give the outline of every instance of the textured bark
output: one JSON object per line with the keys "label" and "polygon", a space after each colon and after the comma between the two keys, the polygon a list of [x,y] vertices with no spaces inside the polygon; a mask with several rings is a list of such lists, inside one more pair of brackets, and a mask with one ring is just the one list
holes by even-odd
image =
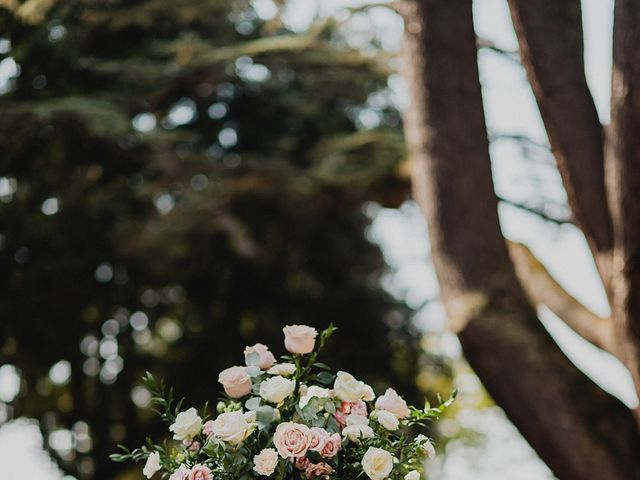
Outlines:
{"label": "textured bark", "polygon": [[640,393],[640,0],[617,0],[615,11],[614,48],[612,88],[612,119],[607,150],[607,183],[610,207],[612,213],[615,241],[613,261],[613,315],[620,341],[625,351],[628,365],[636,384],[636,390]]}
{"label": "textured bark", "polygon": [[466,357],[492,396],[556,475],[563,480],[602,478],[610,480],[640,479],[639,467],[635,458],[639,445],[633,415],[625,406],[595,385],[565,357],[538,320],[518,282],[498,222],[496,196],[493,189],[483,109],[478,75],[471,0],[419,0],[406,11],[405,65],[412,101],[405,118],[405,129],[411,161],[414,195],[428,220],[433,258],[444,303],[453,328],[458,332]]}
{"label": "textured bark", "polygon": [[605,286],[609,286],[611,253],[613,246],[612,227],[605,194],[603,131],[585,78],[583,58],[583,39],[580,0],[509,0],[514,25],[519,42],[522,61],[534,92],[563,181],[574,217],[586,236]]}
{"label": "textured bark", "polygon": [[594,345],[616,356],[621,357],[615,337],[614,326],[611,319],[598,316],[591,311],[565,290],[551,275],[544,266],[525,245],[508,241],[510,254],[519,280],[531,302],[537,306],[545,306],[582,337]]}

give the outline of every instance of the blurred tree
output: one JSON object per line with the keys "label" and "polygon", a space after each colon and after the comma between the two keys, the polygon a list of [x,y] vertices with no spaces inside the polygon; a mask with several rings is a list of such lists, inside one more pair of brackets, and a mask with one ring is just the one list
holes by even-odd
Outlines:
{"label": "blurred tree", "polygon": [[[16,71],[0,99],[0,341],[0,362],[17,366],[22,380],[21,392],[11,404],[15,414],[37,417],[45,434],[71,428],[76,438],[71,451],[49,442],[63,469],[80,478],[113,478],[121,467],[107,460],[117,442],[136,445],[160,427],[144,408],[149,399],[136,385],[144,370],[154,371],[195,404],[215,399],[217,371],[242,361],[241,346],[259,341],[280,346],[282,325],[301,321],[321,328],[332,320],[341,330],[328,354],[380,387],[392,378],[408,393],[413,392],[419,341],[412,335],[408,307],[383,292],[379,280],[385,269],[381,252],[366,239],[367,201],[396,206],[406,197],[406,182],[399,177],[397,166],[404,154],[398,113],[389,102],[367,102],[373,94],[384,100],[389,69],[385,57],[350,48],[331,20],[300,34],[288,31],[280,17],[282,5],[264,19],[248,0],[70,0],[64,1],[0,1],[0,62]],[[363,113],[375,117],[374,128],[359,128]]]}
{"label": "blurred tree", "polygon": [[402,4],[406,25],[406,73],[413,99],[404,122],[411,162],[414,193],[429,223],[433,258],[451,325],[459,336],[466,357],[493,397],[553,471],[562,480],[584,480],[596,477],[614,480],[640,479],[640,443],[638,415],[585,376],[563,353],[538,320],[534,306],[546,305],[586,340],[618,357],[628,368],[640,394],[640,139],[638,132],[640,125],[640,2],[633,0],[616,1],[613,62],[612,122],[606,130],[601,124],[584,75],[581,6],[579,0],[508,0],[520,46],[522,60],[535,95],[561,175],[575,223],[585,235],[611,305],[612,318],[600,319],[562,289],[523,245],[506,245],[499,226],[477,62],[477,45],[473,22],[472,0],[416,0]]}

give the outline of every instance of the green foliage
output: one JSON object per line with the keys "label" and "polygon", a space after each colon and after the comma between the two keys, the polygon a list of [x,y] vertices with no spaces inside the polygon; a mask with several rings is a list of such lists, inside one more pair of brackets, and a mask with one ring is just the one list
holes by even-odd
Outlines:
{"label": "green foliage", "polygon": [[[342,331],[341,340],[327,349],[338,367],[355,364],[354,372],[379,388],[392,381],[407,393],[413,391],[418,342],[410,327],[408,307],[385,293],[379,284],[385,268],[381,252],[365,238],[369,220],[362,210],[371,200],[394,207],[406,197],[406,183],[396,175],[404,154],[397,111],[390,105],[372,107],[381,120],[378,129],[361,130],[356,117],[372,94],[386,89],[388,69],[384,56],[373,57],[348,47],[331,20],[300,34],[288,31],[278,17],[268,21],[259,18],[248,0],[114,0],[106,2],[68,0],[56,2],[38,18],[27,19],[17,11],[0,6],[0,31],[11,47],[0,58],[13,58],[21,70],[0,99],[0,180],[17,188],[0,199],[0,362],[17,366],[24,386],[12,404],[15,414],[38,418],[45,433],[87,422],[91,435],[91,447],[63,456],[52,450],[64,470],[80,478],[115,478],[121,470],[106,458],[116,443],[140,444],[147,433],[158,434],[162,428],[142,407],[147,397],[133,387],[146,370],[157,373],[199,405],[212,395],[218,370],[237,361],[238,346],[277,339],[281,326],[304,320],[315,327],[332,320]],[[71,363],[71,377],[55,384],[48,376],[50,367],[62,359]]]}

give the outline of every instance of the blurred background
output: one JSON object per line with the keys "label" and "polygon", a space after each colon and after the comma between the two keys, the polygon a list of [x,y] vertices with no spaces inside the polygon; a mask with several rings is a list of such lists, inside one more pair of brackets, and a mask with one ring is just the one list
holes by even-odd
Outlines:
{"label": "blurred background", "polygon": [[[346,365],[378,390],[392,383],[414,403],[459,389],[460,398],[434,434],[442,456],[431,467],[430,479],[550,479],[554,478],[486,394],[462,357],[456,336],[446,331],[424,221],[411,200],[401,120],[408,94],[397,69],[403,21],[389,8],[353,1],[269,0],[0,0],[0,447],[1,479],[141,479],[139,470],[108,461],[117,443],[135,446],[165,430],[148,409],[150,397],[139,381],[146,369],[163,378],[194,405],[217,399],[217,372],[241,361],[243,346],[261,341],[282,355],[282,325],[301,322],[321,328],[332,322],[341,328],[325,354],[336,368]],[[526,242],[570,292],[602,316],[608,305],[582,235],[568,221],[566,199],[529,86],[516,56],[517,44],[504,0],[476,1],[476,30],[492,47],[480,51],[480,68],[503,231],[510,239]],[[627,372],[611,357],[585,343],[547,311],[539,312],[546,326],[575,364],[630,407],[638,403]],[[587,76],[603,121],[608,118],[612,0],[586,0],[584,6]]]}

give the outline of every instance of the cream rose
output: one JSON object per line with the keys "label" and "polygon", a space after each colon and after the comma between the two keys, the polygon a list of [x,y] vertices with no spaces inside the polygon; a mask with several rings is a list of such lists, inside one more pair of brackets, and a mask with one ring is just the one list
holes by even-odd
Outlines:
{"label": "cream rose", "polygon": [[334,382],[334,387],[335,395],[341,400],[349,402],[356,402],[360,400],[371,401],[375,398],[372,388],[363,382],[359,381],[347,372],[339,371]]}
{"label": "cream rose", "polygon": [[365,424],[354,424],[350,425],[347,425],[342,431],[343,438],[347,438],[352,441],[357,442],[364,438],[371,438],[374,436],[374,432],[372,428]]}
{"label": "cream rose", "polygon": [[280,456],[286,459],[294,459],[304,457],[309,447],[311,436],[309,429],[306,425],[289,422],[285,422],[278,425],[274,434],[273,441]]}
{"label": "cream rose", "polygon": [[291,395],[295,389],[295,381],[279,376],[274,376],[263,381],[260,385],[260,396],[266,401],[278,404],[284,401],[284,399]]}
{"label": "cream rose", "polygon": [[175,422],[169,427],[170,431],[174,433],[174,439],[179,441],[190,440],[201,432],[202,428],[202,419],[199,417],[195,408],[191,408],[183,412],[180,412],[176,417]]}
{"label": "cream rose", "polygon": [[222,384],[225,391],[231,398],[240,398],[250,393],[252,389],[252,384],[250,376],[246,373],[246,368],[241,366],[234,366],[224,370],[219,374],[218,381]]}
{"label": "cream rose", "polygon": [[260,343],[256,343],[255,345],[251,346],[247,346],[244,351],[245,361],[251,353],[255,353],[259,355],[259,361],[258,365],[262,370],[266,370],[272,367],[276,361],[274,356],[271,351],[269,351],[268,347]]}
{"label": "cream rose", "polygon": [[418,471],[414,470],[412,471],[411,471],[404,476],[404,480],[420,480],[420,474]]}
{"label": "cream rose", "polygon": [[318,333],[315,328],[303,325],[292,325],[284,327],[283,331],[285,335],[285,347],[290,353],[299,354],[307,354],[314,350],[315,343],[315,339]]}
{"label": "cream rose", "polygon": [[329,398],[331,393],[329,389],[328,389],[313,385],[313,386],[308,387],[301,397],[299,403],[300,408],[304,408],[313,397],[320,398]]}
{"label": "cream rose", "polygon": [[410,411],[405,400],[400,397],[394,389],[388,388],[385,393],[376,400],[375,405],[376,409],[389,411],[390,412],[400,419],[407,417],[410,413]]}
{"label": "cream rose", "polygon": [[387,451],[383,449],[374,447],[370,447],[362,458],[361,464],[366,475],[372,480],[382,480],[388,477],[392,470],[393,466],[393,456]]}
{"label": "cream rose", "polygon": [[264,448],[259,454],[255,455],[253,461],[254,465],[253,470],[260,475],[266,476],[270,476],[274,472],[278,462],[278,454],[276,450],[272,448]]}
{"label": "cream rose", "polygon": [[279,364],[276,364],[271,367],[267,373],[275,375],[279,375],[284,377],[288,377],[294,374],[296,370],[295,364],[290,363],[283,363]]}
{"label": "cream rose", "polygon": [[381,425],[386,429],[390,431],[396,431],[399,427],[399,419],[391,412],[384,410],[376,410],[373,415],[373,416],[378,422]]}
{"label": "cream rose", "polygon": [[238,445],[246,439],[252,431],[255,424],[247,422],[246,418],[242,411],[232,411],[234,412],[221,413],[213,422],[211,429],[215,437],[232,445]]}
{"label": "cream rose", "polygon": [[156,473],[161,470],[160,457],[158,452],[154,452],[148,457],[144,467],[143,472],[144,476],[149,479]]}

